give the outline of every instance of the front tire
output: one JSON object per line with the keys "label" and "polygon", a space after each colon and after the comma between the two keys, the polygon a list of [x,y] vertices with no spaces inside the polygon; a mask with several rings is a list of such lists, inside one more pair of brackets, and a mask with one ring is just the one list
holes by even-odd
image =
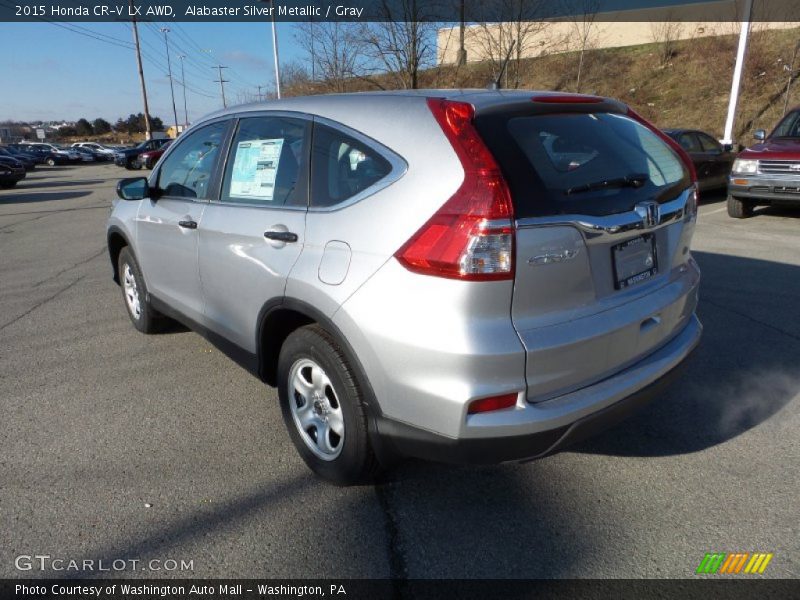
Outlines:
{"label": "front tire", "polygon": [[739,219],[751,217],[753,215],[754,207],[753,202],[737,198],[733,196],[729,195],[727,199],[727,211],[730,217]]}
{"label": "front tire", "polygon": [[369,482],[378,473],[379,465],[370,443],[363,397],[352,368],[334,337],[318,325],[310,325],[297,330],[288,337],[281,348],[278,365],[278,390],[283,418],[296,449],[311,470],[324,479],[339,485],[350,485]]}
{"label": "front tire", "polygon": [[57,165],[56,160],[52,158],[49,158],[46,160],[46,164],[51,167],[53,167]]}
{"label": "front tire", "polygon": [[126,246],[121,250],[118,261],[118,271],[123,298],[128,315],[135,328],[142,333],[149,334],[157,332],[160,328],[162,321],[161,315],[151,307],[147,298],[147,289],[138,264],[130,249]]}

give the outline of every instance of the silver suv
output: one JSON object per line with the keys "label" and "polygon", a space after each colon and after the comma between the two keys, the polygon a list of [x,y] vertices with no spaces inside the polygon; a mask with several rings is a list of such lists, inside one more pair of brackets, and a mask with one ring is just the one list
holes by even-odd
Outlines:
{"label": "silver suv", "polygon": [[649,396],[698,343],[702,328],[695,314],[700,274],[689,249],[696,219],[696,180],[690,160],[676,144],[622,103],[606,98],[545,93],[453,90],[320,96],[233,107],[197,122],[165,153],[149,178],[123,179],[108,227],[108,249],[130,318],[139,332],[152,333],[169,317],[196,330],[269,385],[276,386],[290,436],[309,468],[340,485],[363,481],[396,457],[412,456],[457,463],[490,463],[525,460],[547,455],[613,421]]}

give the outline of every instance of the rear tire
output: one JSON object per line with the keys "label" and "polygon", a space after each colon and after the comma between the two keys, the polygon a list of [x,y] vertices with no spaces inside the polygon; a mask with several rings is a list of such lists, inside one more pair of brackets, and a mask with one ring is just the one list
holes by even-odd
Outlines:
{"label": "rear tire", "polygon": [[118,262],[119,279],[126,311],[134,326],[139,331],[146,334],[155,333],[160,330],[163,320],[162,315],[152,308],[148,300],[147,289],[141,271],[135,258],[129,247],[125,246],[120,252]]}
{"label": "rear tire", "polygon": [[753,215],[754,205],[752,201],[743,200],[730,195],[727,197],[727,211],[730,217],[739,219],[751,217]]}
{"label": "rear tire", "polygon": [[283,418],[296,449],[311,470],[323,479],[338,485],[350,485],[370,482],[378,473],[380,466],[371,446],[363,397],[352,368],[339,345],[332,335],[318,325],[308,325],[290,334],[281,348],[278,364],[278,391]]}
{"label": "rear tire", "polygon": [[18,182],[14,181],[10,182],[5,182],[1,184],[0,183],[0,188],[5,189],[10,189],[16,186]]}

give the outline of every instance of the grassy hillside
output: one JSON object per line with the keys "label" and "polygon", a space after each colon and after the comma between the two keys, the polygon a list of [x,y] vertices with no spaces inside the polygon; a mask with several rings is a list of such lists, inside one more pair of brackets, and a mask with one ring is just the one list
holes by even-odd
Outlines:
{"label": "grassy hillside", "polygon": [[[624,48],[591,50],[586,53],[580,91],[619,98],[662,127],[690,127],[704,130],[722,138],[738,39],[736,34],[674,42],[674,53],[665,64],[661,43]],[[789,73],[784,67],[791,61],[794,48],[800,38],[800,29],[760,31],[757,24],[751,35],[737,117],[734,128],[734,137],[746,145],[750,143],[752,131],[759,128],[771,129],[782,115],[785,90]],[[575,92],[579,53],[565,53],[521,61],[519,68],[519,88]],[[420,87],[484,87],[491,78],[491,66],[485,63],[470,63],[462,67],[444,66],[426,71],[420,77]],[[387,77],[376,77],[373,83],[364,80],[352,81],[349,89],[362,90],[391,86]],[[314,89],[302,84],[286,91],[296,94],[328,91],[318,84]],[[790,96],[790,107],[800,103],[800,81],[794,81]],[[517,77],[516,65],[511,62],[509,83],[512,88]]]}

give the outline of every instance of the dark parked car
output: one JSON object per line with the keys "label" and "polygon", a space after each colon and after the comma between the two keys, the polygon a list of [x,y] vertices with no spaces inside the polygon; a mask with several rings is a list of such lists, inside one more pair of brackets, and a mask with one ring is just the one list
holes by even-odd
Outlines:
{"label": "dark parked car", "polygon": [[759,129],[754,134],[759,143],[741,152],[734,163],[728,189],[727,209],[730,216],[736,218],[743,218],[751,216],[756,205],[789,204],[800,206],[800,107],[796,107],[783,118],[768,137],[764,129]]}
{"label": "dark parked car", "polygon": [[665,129],[664,132],[677,142],[686,150],[693,162],[697,173],[699,190],[704,191],[723,188],[727,185],[735,155],[729,147],[724,146],[710,135],[702,131],[686,129]]}
{"label": "dark parked car", "polygon": [[13,158],[5,156],[0,156],[0,188],[7,189],[14,187],[19,181],[25,178],[26,174],[25,168],[21,162]]}
{"label": "dark parked car", "polygon": [[143,167],[149,170],[153,168],[169,146],[172,140],[170,140],[165,144],[164,144],[158,149],[154,150],[150,150],[139,155],[136,161],[139,165],[134,168],[139,168]]}
{"label": "dark parked car", "polygon": [[38,157],[42,163],[51,166],[69,164],[71,161],[67,155],[53,152],[46,147],[29,144],[18,144],[11,147],[18,152],[20,152]]}
{"label": "dark parked car", "polygon": [[0,156],[10,157],[15,159],[22,163],[26,171],[35,169],[36,163],[34,159],[28,156],[21,154],[16,155],[5,148],[0,146]]}
{"label": "dark parked car", "polygon": [[140,169],[141,165],[137,160],[140,155],[145,152],[159,149],[166,144],[173,141],[167,137],[162,139],[154,139],[148,140],[132,148],[117,151],[113,160],[117,166],[125,167],[127,169]]}
{"label": "dark parked car", "polygon": [[26,152],[14,145],[7,145],[2,147],[8,152],[15,158],[20,159],[20,157],[27,158],[31,160],[37,165],[44,164],[45,158],[43,154],[32,152]]}

